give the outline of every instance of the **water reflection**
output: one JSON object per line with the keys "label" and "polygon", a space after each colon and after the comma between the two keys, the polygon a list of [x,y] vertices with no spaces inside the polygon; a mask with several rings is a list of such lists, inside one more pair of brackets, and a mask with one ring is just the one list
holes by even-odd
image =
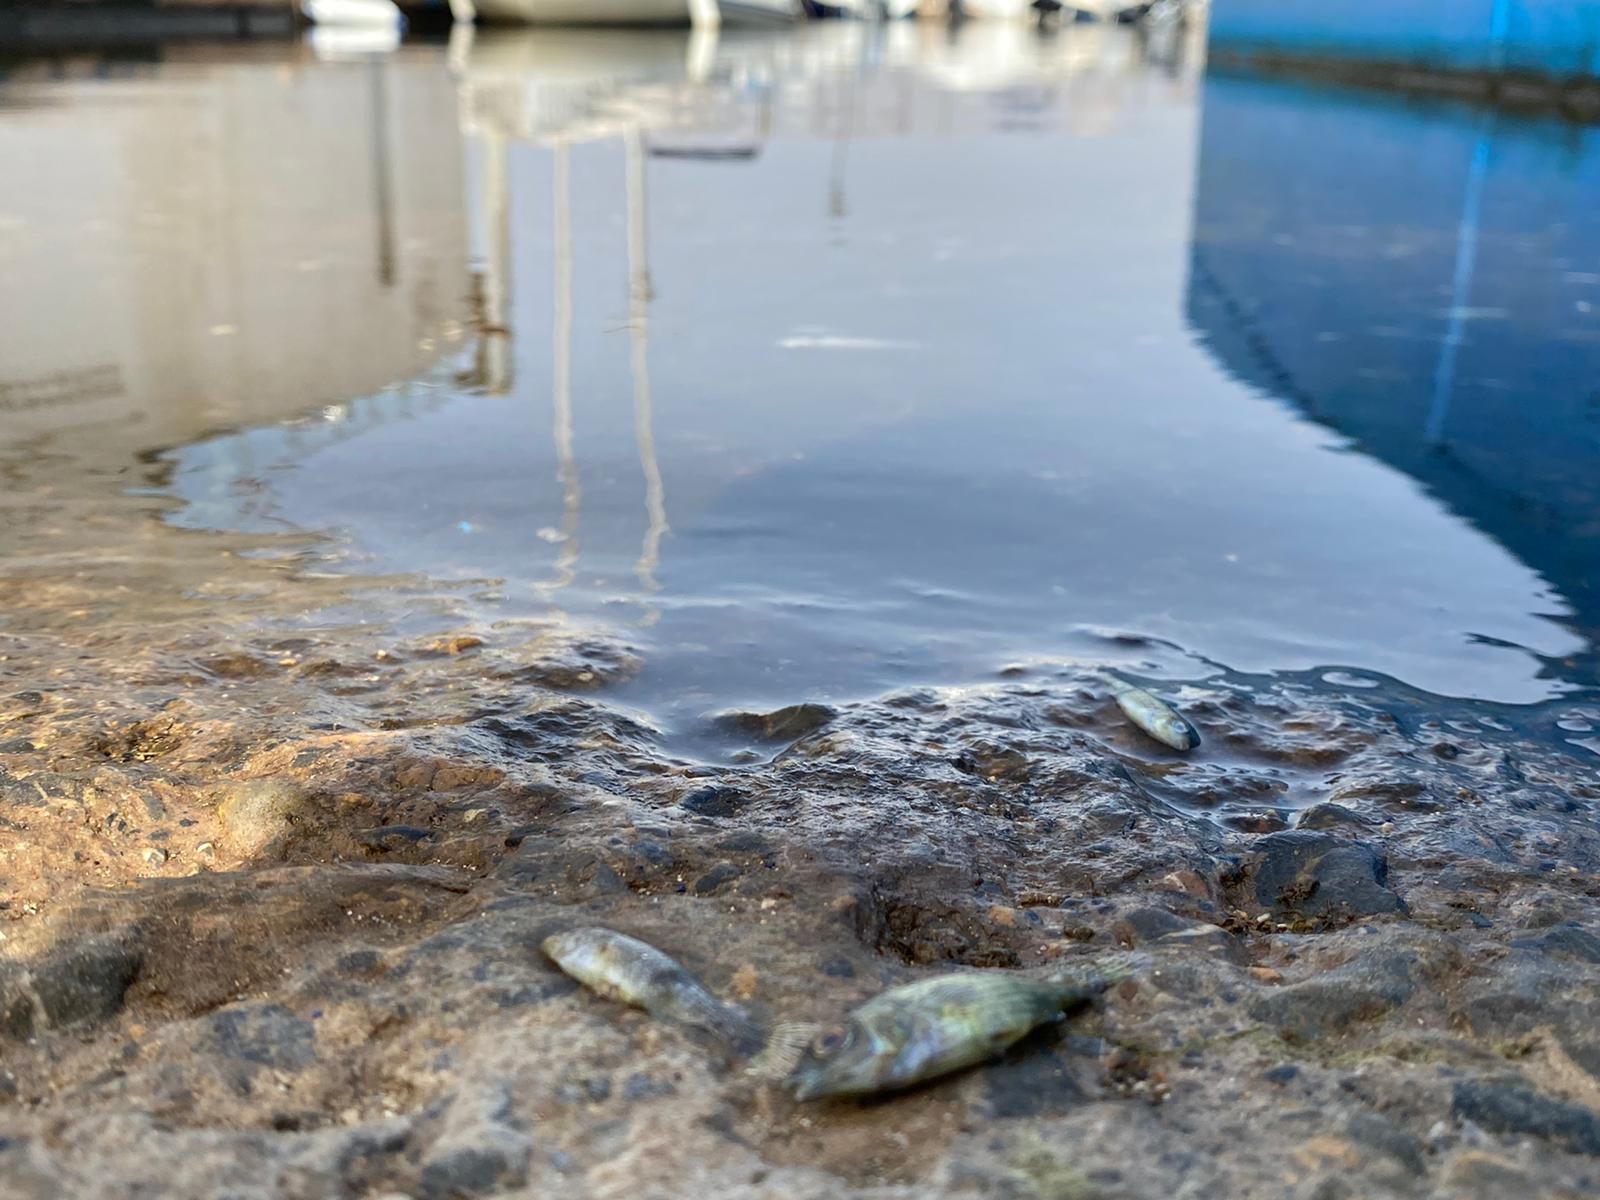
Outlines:
{"label": "water reflection", "polygon": [[325,66],[311,59],[211,62],[178,57],[163,64],[135,63],[108,72],[90,61],[9,71],[0,138],[0,442],[75,429],[116,428],[105,448],[124,453],[189,439],[220,426],[264,423],[299,414],[314,404],[342,402],[425,372],[464,332],[458,309],[467,273],[460,150],[450,79],[434,63],[406,61]]}
{"label": "water reflection", "polygon": [[[379,191],[373,154],[324,163],[329,179],[359,173],[368,214],[391,213],[396,284],[385,289],[379,253],[358,313],[389,331],[382,298],[414,285],[412,254],[456,240],[454,317],[471,318],[476,340],[435,371],[418,351],[411,399],[370,382],[344,384],[329,327],[279,337],[304,357],[300,403],[263,409],[241,433],[184,446],[170,456],[184,524],[341,530],[352,562],[476,582],[488,621],[562,612],[625,627],[649,652],[630,697],[672,723],[724,706],[867,694],[906,683],[987,678],[1006,660],[1122,661],[1189,678],[1225,669],[1364,683],[1382,675],[1447,695],[1530,703],[1581,680],[1589,592],[1357,424],[1397,421],[1397,394],[1420,408],[1407,428],[1425,456],[1429,410],[1449,447],[1472,441],[1471,381],[1519,374],[1568,387],[1593,365],[1593,348],[1549,310],[1521,312],[1515,290],[1580,266],[1552,209],[1500,251],[1499,131],[1484,162],[1476,257],[1461,248],[1471,188],[1423,190],[1329,156],[1303,169],[1270,159],[1297,139],[1275,96],[1211,82],[1202,138],[1196,73],[1180,42],[1151,48],[1126,31],[1085,25],[1042,38],[1023,28],[970,24],[957,36],[909,25],[817,28],[775,38],[541,33],[404,51],[386,63],[296,67],[386,99],[392,185]],[[1564,358],[1478,357],[1489,325],[1557,332]],[[1389,166],[1443,167],[1450,120],[1418,115]],[[359,420],[270,422],[342,385]],[[272,210],[251,217],[281,243],[313,242],[324,233]],[[1329,126],[1373,121],[1367,101],[1326,100]],[[1365,212],[1381,193],[1406,210],[1389,221]],[[250,146],[258,172],[277,160],[275,145]],[[1108,631],[1154,639],[1132,649]],[[1360,455],[1325,424],[1362,439]],[[1414,337],[1407,313],[1435,323]],[[339,211],[324,195],[306,213]]]}
{"label": "water reflection", "polygon": [[[1599,130],[1438,105],[1407,105],[1276,83],[1213,75],[1207,83],[1188,317],[1227,369],[1354,440],[1355,446],[1413,476],[1434,496],[1540,574],[1571,610],[1570,623],[1591,644],[1600,630],[1600,285]],[[1547,674],[1595,685],[1600,679],[1592,652],[1548,664]]]}

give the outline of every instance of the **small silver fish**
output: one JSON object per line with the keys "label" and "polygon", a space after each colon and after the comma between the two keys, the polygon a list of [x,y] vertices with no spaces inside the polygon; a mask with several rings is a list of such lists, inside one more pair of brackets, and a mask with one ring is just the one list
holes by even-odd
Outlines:
{"label": "small silver fish", "polygon": [[688,970],[659,950],[639,940],[608,929],[591,927],[556,934],[544,939],[540,948],[562,971],[605,998],[644,1009],[653,1016],[700,1028],[728,1042],[735,1049],[745,1054],[761,1043],[760,1035],[751,1019],[740,1009],[717,999]]}
{"label": "small silver fish", "polygon": [[1152,738],[1175,750],[1187,751],[1199,745],[1200,739],[1197,731],[1180,713],[1151,693],[1112,676],[1107,676],[1116,704],[1132,723]]}
{"label": "small silver fish", "polygon": [[1131,964],[1124,959],[1039,980],[1003,974],[963,973],[931,978],[888,990],[852,1010],[841,1027],[819,1030],[802,1049],[800,1040],[815,1027],[791,1025],[775,1029],[769,1054],[778,1055],[785,1044],[794,1048],[797,1061],[787,1080],[797,1100],[863,1095],[899,1089],[991,1059],[1042,1024],[1062,1019],[1065,1009],[1088,1000],[1131,972]]}

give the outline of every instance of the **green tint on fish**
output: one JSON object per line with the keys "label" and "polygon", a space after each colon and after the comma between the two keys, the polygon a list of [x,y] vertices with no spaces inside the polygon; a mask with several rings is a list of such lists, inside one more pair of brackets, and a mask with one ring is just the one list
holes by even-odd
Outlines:
{"label": "green tint on fish", "polygon": [[1042,1024],[1059,1020],[1066,1009],[1088,1000],[1131,972],[1126,960],[1089,969],[1038,980],[997,973],[966,973],[941,976],[891,989],[855,1008],[839,1028],[818,1033],[806,1049],[788,1079],[797,1100],[863,1095],[902,1088],[991,1059]]}
{"label": "green tint on fish", "polygon": [[744,1054],[759,1042],[759,1035],[745,1012],[714,997],[687,969],[653,946],[615,931],[596,927],[574,930],[549,936],[540,944],[543,951],[562,971],[603,997],[643,1009],[654,1016],[703,1029],[719,1037]]}
{"label": "green tint on fish", "polygon": [[1198,733],[1190,723],[1172,707],[1149,692],[1108,675],[1107,681],[1111,688],[1117,705],[1130,721],[1151,737],[1174,750],[1186,751],[1198,746],[1200,739]]}

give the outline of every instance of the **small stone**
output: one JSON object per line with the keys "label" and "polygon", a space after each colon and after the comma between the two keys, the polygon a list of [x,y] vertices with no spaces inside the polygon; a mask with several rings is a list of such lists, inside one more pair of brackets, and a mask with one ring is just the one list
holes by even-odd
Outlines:
{"label": "small stone", "polygon": [[262,850],[310,813],[307,793],[298,783],[279,779],[259,779],[228,785],[217,808],[218,819],[232,842],[243,852],[252,853]]}
{"label": "small stone", "polygon": [[216,1011],[205,1018],[203,1038],[215,1052],[229,1058],[255,1065],[290,1070],[306,1067],[315,1059],[315,1028],[280,1004],[260,1003],[234,1006]]}
{"label": "small stone", "polygon": [[1195,899],[1210,899],[1210,892],[1205,882],[1198,873],[1192,870],[1185,869],[1168,873],[1158,881],[1158,886],[1164,890],[1181,892]]}
{"label": "small stone", "polygon": [[146,847],[142,852],[142,859],[151,866],[160,866],[168,860],[168,853],[165,849],[158,847]]}
{"label": "small stone", "polygon": [[855,968],[849,959],[841,955],[836,955],[823,962],[820,969],[825,975],[836,978],[853,978],[856,974]]}
{"label": "small stone", "polygon": [[215,854],[215,848],[213,843],[209,841],[205,841],[197,844],[195,852],[198,856],[206,858],[213,858]]}
{"label": "small stone", "polygon": [[447,635],[436,638],[422,647],[425,653],[450,655],[455,656],[485,645],[484,639],[470,634]]}
{"label": "small stone", "polygon": [[1269,967],[1261,966],[1253,966],[1249,968],[1251,975],[1260,982],[1274,984],[1281,982],[1282,978],[1281,972]]}
{"label": "small stone", "polygon": [[718,863],[694,882],[692,889],[695,895],[713,895],[726,884],[744,874],[740,868],[730,863]]}
{"label": "small stone", "polygon": [[520,1187],[527,1180],[527,1148],[488,1144],[480,1146],[461,1146],[433,1156],[423,1168],[419,1181],[420,1197],[424,1200],[458,1200],[462,1197],[484,1196]]}
{"label": "small stone", "polygon": [[836,711],[825,705],[813,703],[800,703],[764,713],[739,711],[722,714],[715,718],[715,723],[726,730],[768,741],[793,741],[826,725],[837,716]]}
{"label": "small stone", "polygon": [[735,816],[750,802],[749,797],[733,788],[720,785],[709,785],[692,791],[679,801],[680,807],[699,816],[725,818]]}
{"label": "small stone", "polygon": [[1262,1073],[1262,1077],[1265,1081],[1278,1085],[1285,1085],[1299,1076],[1300,1071],[1296,1065],[1289,1063],[1284,1063],[1268,1069]]}
{"label": "small stone", "polygon": [[430,828],[410,825],[387,825],[355,833],[356,840],[369,849],[382,852],[390,851],[437,838],[437,833]]}
{"label": "small stone", "polygon": [[744,963],[735,971],[730,982],[730,991],[737,1000],[749,1000],[755,995],[759,984],[759,974],[753,964]]}
{"label": "small stone", "polygon": [[1324,802],[1312,806],[1301,812],[1295,823],[1295,829],[1315,831],[1341,828],[1363,829],[1374,824],[1370,819],[1342,805],[1330,802]]}

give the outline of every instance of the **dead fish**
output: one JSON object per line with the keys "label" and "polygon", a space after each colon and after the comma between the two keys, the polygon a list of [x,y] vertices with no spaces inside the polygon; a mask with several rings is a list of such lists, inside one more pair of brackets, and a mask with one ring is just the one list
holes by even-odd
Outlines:
{"label": "dead fish", "polygon": [[837,1029],[792,1025],[778,1026],[763,1057],[768,1068],[778,1064],[787,1047],[795,1064],[786,1079],[797,1100],[864,1095],[903,1088],[991,1059],[1042,1024],[1062,1019],[1066,1009],[1090,999],[1132,972],[1132,962],[1123,957],[1088,969],[1063,972],[1043,980],[976,972],[940,976],[893,988],[857,1007]]}
{"label": "dead fish", "polygon": [[642,941],[605,928],[591,927],[556,934],[544,939],[540,948],[562,971],[605,998],[643,1009],[653,1016],[700,1028],[722,1039],[741,1053],[748,1053],[763,1041],[750,1018],[740,1008],[717,999],[685,968],[658,949]]}
{"label": "dead fish", "polygon": [[1199,745],[1200,739],[1197,731],[1180,713],[1151,693],[1112,676],[1105,676],[1117,705],[1131,722],[1152,738],[1175,750],[1186,751]]}

